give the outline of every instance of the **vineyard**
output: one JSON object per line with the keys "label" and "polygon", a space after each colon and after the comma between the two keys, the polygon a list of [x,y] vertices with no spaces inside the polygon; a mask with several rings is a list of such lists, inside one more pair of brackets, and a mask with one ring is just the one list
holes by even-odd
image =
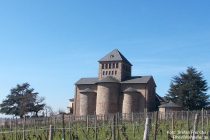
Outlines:
{"label": "vineyard", "polygon": [[[162,140],[179,139],[188,139],[188,140],[193,138],[198,139],[208,140],[210,137],[210,129],[209,118],[210,116],[207,111],[201,110],[203,111],[198,111],[188,112],[190,111],[173,112],[165,114],[161,114],[157,112],[147,113],[143,113],[121,114],[119,113],[100,116],[93,115],[77,117],[70,115],[64,115],[66,114],[51,117],[35,118],[29,118],[19,119],[15,118],[11,119],[1,119],[0,124],[0,140],[143,140],[145,134],[148,134],[146,139]],[[145,120],[148,120],[147,125],[145,125]]]}

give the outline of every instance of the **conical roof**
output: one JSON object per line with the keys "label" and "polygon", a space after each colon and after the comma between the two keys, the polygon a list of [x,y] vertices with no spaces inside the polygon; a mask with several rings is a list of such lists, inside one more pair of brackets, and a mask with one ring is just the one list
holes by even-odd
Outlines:
{"label": "conical roof", "polygon": [[115,78],[112,76],[108,76],[104,78],[99,81],[98,83],[119,83],[119,81]]}
{"label": "conical roof", "polygon": [[87,88],[79,92],[84,93],[91,93],[95,91],[89,88]]}
{"label": "conical roof", "polygon": [[123,92],[128,93],[133,93],[138,92],[135,88],[129,87],[128,88],[123,91]]}
{"label": "conical roof", "polygon": [[118,49],[117,49],[113,50],[113,51],[109,53],[105,56],[99,60],[99,62],[103,62],[116,61],[123,61],[127,63],[132,66],[132,64],[122,55]]}

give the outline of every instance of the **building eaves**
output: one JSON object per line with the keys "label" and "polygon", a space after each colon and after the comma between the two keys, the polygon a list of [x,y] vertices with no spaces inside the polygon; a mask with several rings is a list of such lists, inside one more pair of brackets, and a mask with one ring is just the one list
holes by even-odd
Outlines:
{"label": "building eaves", "polygon": [[82,78],[76,82],[75,85],[92,85],[97,83],[98,82],[98,78]]}
{"label": "building eaves", "polygon": [[182,107],[178,105],[171,101],[169,103],[163,104],[158,107],[161,108],[173,108]]}
{"label": "building eaves", "polygon": [[138,83],[145,84],[149,82],[149,80],[153,77],[151,76],[137,76],[135,77],[131,77],[130,79],[120,82],[123,83],[133,83],[131,84]]}

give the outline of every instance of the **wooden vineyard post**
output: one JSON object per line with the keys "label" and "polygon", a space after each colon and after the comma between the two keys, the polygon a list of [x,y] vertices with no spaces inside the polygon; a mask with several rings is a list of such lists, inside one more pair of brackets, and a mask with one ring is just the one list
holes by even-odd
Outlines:
{"label": "wooden vineyard post", "polygon": [[146,119],[145,126],[144,135],[143,140],[149,140],[149,129],[151,121],[152,120],[147,117]]}
{"label": "wooden vineyard post", "polygon": [[119,138],[119,126],[118,128],[119,124],[119,118],[120,120],[119,115],[119,111],[116,115],[116,124],[115,122],[116,126],[115,128],[117,129],[116,138],[118,140]]}
{"label": "wooden vineyard post", "polygon": [[54,130],[52,125],[50,125],[49,132],[49,140],[53,140],[53,136]]}
{"label": "wooden vineyard post", "polygon": [[17,140],[17,116],[15,119],[15,140]]}
{"label": "wooden vineyard post", "polygon": [[23,126],[23,140],[25,140],[25,129],[26,117],[24,115]]}
{"label": "wooden vineyard post", "polygon": [[69,115],[69,140],[73,140],[71,138],[71,115]]}
{"label": "wooden vineyard post", "polygon": [[37,128],[38,124],[37,126],[36,124],[37,121],[35,117],[33,121],[34,125],[33,123],[34,127],[34,130],[36,138],[38,135]]}
{"label": "wooden vineyard post", "polygon": [[131,121],[133,124],[134,119],[133,112],[131,114]]}
{"label": "wooden vineyard post", "polygon": [[62,140],[65,140],[65,129],[64,116],[64,112],[62,115]]}
{"label": "wooden vineyard post", "polygon": [[202,113],[201,111],[202,119],[201,117],[202,121],[202,140],[204,140],[204,109],[202,107]]}
{"label": "wooden vineyard post", "polygon": [[205,114],[206,118],[206,122],[207,120],[206,125],[206,130],[208,131],[209,122],[208,117],[208,112],[207,109]]}
{"label": "wooden vineyard post", "polygon": [[89,129],[89,116],[87,114],[86,119],[86,121],[87,133]]}
{"label": "wooden vineyard post", "polygon": [[181,113],[182,111],[182,120],[184,120],[184,113],[182,109]]}
{"label": "wooden vineyard post", "polygon": [[116,133],[115,129],[116,125],[116,116],[114,114],[113,118],[112,129],[112,140],[116,140]]}
{"label": "wooden vineyard post", "polygon": [[10,131],[12,131],[12,119],[10,119]]}
{"label": "wooden vineyard post", "polygon": [[187,112],[187,128],[190,133],[189,121],[189,109]]}
{"label": "wooden vineyard post", "polygon": [[157,131],[158,117],[158,113],[160,112],[156,111],[155,114],[155,123],[154,136],[154,140],[158,139],[157,138]]}
{"label": "wooden vineyard post", "polygon": [[11,134],[12,140],[13,140],[13,137],[14,133],[12,125],[14,121],[12,120],[14,119],[10,119],[10,132],[13,132]]}
{"label": "wooden vineyard post", "polygon": [[[189,115],[189,110],[187,110],[187,128],[188,132],[190,132],[191,132],[190,128]],[[189,133],[189,137],[192,135]]]}
{"label": "wooden vineyard post", "polygon": [[97,132],[98,134],[97,127],[97,115],[95,115],[95,140],[98,140],[98,137]]}
{"label": "wooden vineyard post", "polygon": [[197,132],[198,119],[198,114],[196,112],[195,117],[193,131],[193,135],[192,140],[196,140],[196,132],[197,134],[196,130]]}
{"label": "wooden vineyard post", "polygon": [[103,122],[103,128],[105,125],[105,120],[106,122],[105,118],[106,120],[105,114],[103,114],[103,120],[102,118]]}
{"label": "wooden vineyard post", "polygon": [[134,117],[134,113],[132,112],[131,116],[132,114],[131,118],[132,116],[131,120],[132,118],[131,124],[132,122],[132,129],[134,138],[135,136],[135,128]]}
{"label": "wooden vineyard post", "polygon": [[[174,140],[174,112],[172,112],[172,139]],[[182,115],[183,116],[183,113],[182,111]],[[182,119],[184,118],[182,117]]]}
{"label": "wooden vineyard post", "polygon": [[54,130],[56,130],[57,119],[55,115],[54,120],[54,125],[53,123],[54,127]]}

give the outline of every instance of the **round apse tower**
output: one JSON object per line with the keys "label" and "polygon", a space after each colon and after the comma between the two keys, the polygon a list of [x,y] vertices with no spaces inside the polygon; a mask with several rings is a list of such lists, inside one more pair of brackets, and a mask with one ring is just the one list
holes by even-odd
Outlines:
{"label": "round apse tower", "polygon": [[127,114],[131,114],[133,112],[137,112],[138,110],[138,99],[139,99],[138,95],[138,91],[135,89],[131,87],[128,88],[123,91],[124,95],[123,100],[122,113]]}
{"label": "round apse tower", "polygon": [[108,76],[100,80],[97,84],[98,84],[97,89],[97,93],[96,110],[96,115],[102,115],[110,113],[117,113],[119,110],[119,100],[120,88],[120,84],[118,80],[111,76]]}
{"label": "round apse tower", "polygon": [[96,97],[96,93],[91,89],[89,88],[87,88],[83,90],[80,93],[80,115],[82,116],[91,115],[89,114],[94,114],[95,112]]}

